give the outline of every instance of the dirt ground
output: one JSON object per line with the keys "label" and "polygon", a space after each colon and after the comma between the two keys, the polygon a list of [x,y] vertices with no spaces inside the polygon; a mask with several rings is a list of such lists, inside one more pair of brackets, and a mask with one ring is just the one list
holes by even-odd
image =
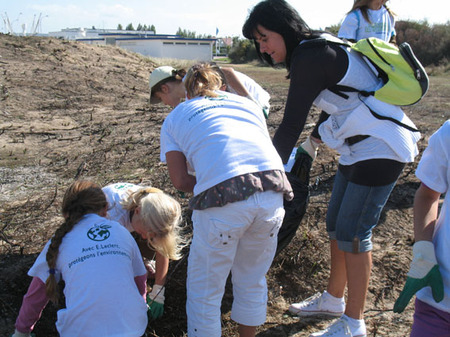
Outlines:
{"label": "dirt ground", "polygon": [[[15,319],[31,279],[27,274],[36,257],[62,220],[59,213],[63,192],[75,178],[90,178],[103,185],[119,181],[148,184],[161,188],[178,199],[184,208],[184,223],[187,236],[191,227],[190,214],[186,208],[188,198],[173,188],[165,166],[159,162],[159,133],[162,121],[169,112],[169,108],[148,105],[148,75],[157,65],[154,61],[114,47],[102,47],[46,38],[0,35],[0,336],[8,336],[13,332]],[[322,146],[312,168],[310,204],[295,239],[274,261],[268,276],[269,296],[267,323],[258,329],[258,336],[305,336],[326,326],[331,321],[291,317],[287,311],[289,304],[310,296],[326,287],[329,268],[328,241],[325,232],[325,216],[338,158],[337,154]],[[403,285],[410,261],[412,241],[412,205],[414,193],[419,184],[414,174],[417,161],[405,168],[374,232],[374,264],[365,315],[369,336],[408,336],[412,322],[413,306],[412,302],[402,314],[393,314],[392,307]],[[147,336],[184,336],[186,331],[185,294],[186,259],[171,262],[166,293],[165,314],[161,319],[148,323]],[[420,103],[405,109],[422,132],[423,138],[419,145],[422,152],[430,135],[449,117],[449,76],[432,76],[429,93]],[[272,135],[282,118],[288,85],[285,71],[250,65],[232,65],[252,77],[272,94],[272,105],[268,126]],[[55,325],[57,308],[49,303],[35,328],[36,336],[57,336]],[[223,336],[236,336],[236,325],[229,319],[231,304],[231,286],[228,282],[222,308]],[[311,131],[319,111],[312,110],[301,140]]]}

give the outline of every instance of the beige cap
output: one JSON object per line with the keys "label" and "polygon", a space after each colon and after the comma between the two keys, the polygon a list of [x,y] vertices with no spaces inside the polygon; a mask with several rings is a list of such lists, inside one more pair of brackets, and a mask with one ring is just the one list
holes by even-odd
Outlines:
{"label": "beige cap", "polygon": [[152,92],[152,88],[159,83],[164,80],[173,77],[175,77],[176,71],[176,69],[170,66],[162,66],[153,70],[153,71],[150,75],[149,81],[150,91],[150,103],[152,104],[156,104],[161,102],[159,98],[155,97]]}

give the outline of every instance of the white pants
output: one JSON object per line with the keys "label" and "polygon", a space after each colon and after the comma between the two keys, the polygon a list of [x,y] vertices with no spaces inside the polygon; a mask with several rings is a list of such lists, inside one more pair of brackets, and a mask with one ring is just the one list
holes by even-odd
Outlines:
{"label": "white pants", "polygon": [[265,276],[273,260],[277,244],[277,234],[284,216],[283,201],[283,194],[270,191],[256,193],[247,200],[228,204],[223,207],[216,207],[193,212],[193,220],[194,232],[188,260],[187,289],[187,299],[188,337],[221,337],[220,309],[226,281],[231,270],[232,275],[233,291],[233,301],[231,317],[237,323],[250,326],[257,326],[263,324],[266,318],[267,288]]}

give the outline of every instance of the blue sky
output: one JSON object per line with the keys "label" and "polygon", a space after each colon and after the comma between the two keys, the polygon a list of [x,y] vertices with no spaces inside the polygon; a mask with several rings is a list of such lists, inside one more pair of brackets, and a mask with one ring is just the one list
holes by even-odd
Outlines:
{"label": "blue sky", "polygon": [[[116,28],[119,23],[124,27],[130,23],[136,28],[138,24],[154,25],[158,34],[175,34],[179,27],[200,34],[208,34],[215,35],[217,27],[219,31],[218,36],[241,36],[241,29],[249,10],[260,0],[151,0],[125,0],[121,1],[107,0],[0,0],[0,32],[5,33],[8,29],[5,22],[8,18],[15,33],[31,32],[35,23],[41,18],[40,23],[35,30],[40,33],[47,33],[51,31],[58,31],[64,28],[90,28],[94,26],[98,28]],[[339,23],[353,4],[353,0],[291,0],[290,2],[298,11],[304,20],[313,28],[317,29]],[[421,20],[426,19],[431,23],[446,23],[450,18],[447,11],[442,8],[446,0],[391,0],[387,3],[398,15],[397,20]]]}

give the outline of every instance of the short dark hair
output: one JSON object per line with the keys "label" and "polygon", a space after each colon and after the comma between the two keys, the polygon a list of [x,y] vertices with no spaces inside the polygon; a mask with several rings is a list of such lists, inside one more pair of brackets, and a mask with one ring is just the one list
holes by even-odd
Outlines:
{"label": "short dark hair", "polygon": [[275,32],[281,35],[284,39],[287,53],[286,58],[286,67],[289,71],[291,56],[294,50],[298,45],[300,41],[311,36],[311,30],[304,20],[300,16],[298,12],[289,4],[283,0],[264,0],[259,3],[252,9],[245,22],[242,31],[244,36],[248,39],[254,40],[255,46],[257,50],[258,57],[270,65],[274,66],[273,62],[270,56],[266,54],[260,54],[259,45],[254,38],[254,33],[257,32],[257,26],[260,25],[267,29]]}

